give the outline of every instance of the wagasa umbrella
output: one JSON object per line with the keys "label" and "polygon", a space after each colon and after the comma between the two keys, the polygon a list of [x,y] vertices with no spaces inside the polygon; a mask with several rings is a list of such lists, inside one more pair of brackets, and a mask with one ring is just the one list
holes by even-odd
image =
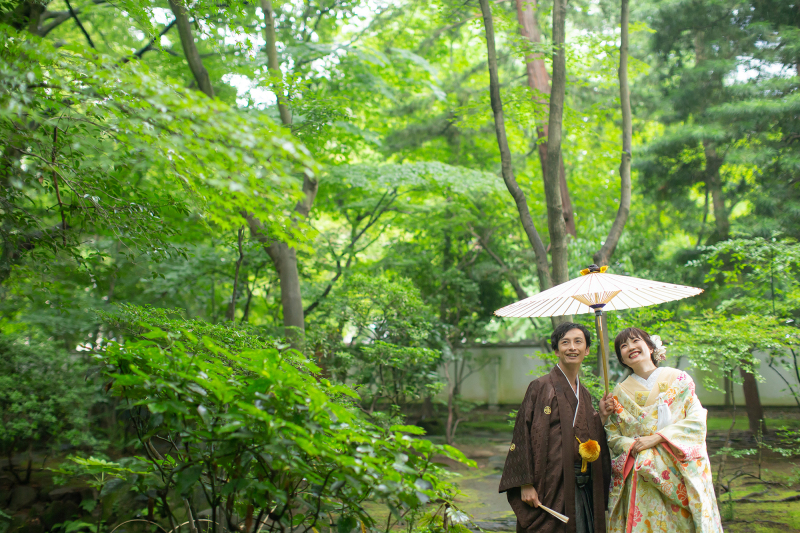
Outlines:
{"label": "wagasa umbrella", "polygon": [[606,273],[607,267],[590,266],[581,271],[581,276],[537,294],[495,311],[495,315],[503,317],[544,317],[591,313],[595,313],[595,322],[601,350],[605,384],[605,391],[609,392],[608,363],[602,328],[602,317],[605,310],[618,310],[648,306],[673,301],[700,294],[704,291],[699,288]]}

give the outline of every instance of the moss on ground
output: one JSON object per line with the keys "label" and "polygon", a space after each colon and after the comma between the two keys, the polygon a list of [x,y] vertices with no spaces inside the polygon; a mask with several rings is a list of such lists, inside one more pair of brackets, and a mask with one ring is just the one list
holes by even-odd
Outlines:
{"label": "moss on ground", "polygon": [[[709,432],[715,431],[726,432],[729,430],[731,423],[731,418],[717,417],[708,417],[707,422]],[[766,423],[768,429],[773,430],[782,427],[795,428],[800,428],[800,420],[767,418]],[[734,430],[741,431],[747,431],[749,428],[749,423],[746,414],[737,416],[737,418]]]}
{"label": "moss on ground", "polygon": [[725,530],[734,533],[758,533],[800,531],[800,502],[754,503],[734,503],[732,520],[727,502],[723,500],[720,504],[720,511],[724,518],[729,518],[724,521]]}

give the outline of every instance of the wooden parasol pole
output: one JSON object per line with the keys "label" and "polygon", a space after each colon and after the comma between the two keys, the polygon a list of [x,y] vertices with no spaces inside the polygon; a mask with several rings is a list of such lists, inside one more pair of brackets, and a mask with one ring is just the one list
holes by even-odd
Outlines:
{"label": "wooden parasol pole", "polygon": [[602,305],[598,306],[592,306],[595,310],[595,321],[597,334],[601,349],[601,355],[602,361],[605,392],[607,395],[609,392],[609,376],[608,359],[606,351],[606,345],[602,325],[602,320],[603,312]]}

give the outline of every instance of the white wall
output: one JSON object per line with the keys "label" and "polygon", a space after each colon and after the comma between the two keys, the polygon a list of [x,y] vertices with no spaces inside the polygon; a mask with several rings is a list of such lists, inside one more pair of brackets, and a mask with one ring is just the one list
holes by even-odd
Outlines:
{"label": "white wall", "polygon": [[[540,374],[539,370],[550,371],[545,367],[546,363],[539,358],[542,349],[540,345],[525,344],[505,344],[485,345],[469,349],[477,361],[486,356],[494,361],[467,378],[462,388],[462,397],[466,400],[489,405],[507,404],[511,405],[520,403],[530,382]],[[798,407],[793,397],[786,389],[786,385],[764,361],[764,354],[756,354],[761,361],[760,374],[766,379],[758,384],[762,404],[766,406],[777,406]],[[698,397],[704,405],[715,406],[724,406],[724,393],[706,389],[703,384],[703,376],[693,371],[689,371],[696,383]],[[744,405],[744,397],[741,385],[734,385],[734,394],[737,405]],[[685,370],[688,363],[684,360],[680,360],[677,366]],[[675,360],[667,360],[665,366],[675,366]],[[720,375],[718,381],[721,388],[723,380]]]}

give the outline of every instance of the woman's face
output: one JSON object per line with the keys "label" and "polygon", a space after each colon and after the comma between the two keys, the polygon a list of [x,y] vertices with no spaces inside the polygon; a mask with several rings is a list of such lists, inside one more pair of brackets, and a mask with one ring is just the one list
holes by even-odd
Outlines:
{"label": "woman's face", "polygon": [[648,363],[652,364],[651,355],[652,350],[650,348],[644,340],[639,338],[634,338],[624,341],[620,346],[620,355],[621,353],[623,363],[633,369],[644,363]]}

